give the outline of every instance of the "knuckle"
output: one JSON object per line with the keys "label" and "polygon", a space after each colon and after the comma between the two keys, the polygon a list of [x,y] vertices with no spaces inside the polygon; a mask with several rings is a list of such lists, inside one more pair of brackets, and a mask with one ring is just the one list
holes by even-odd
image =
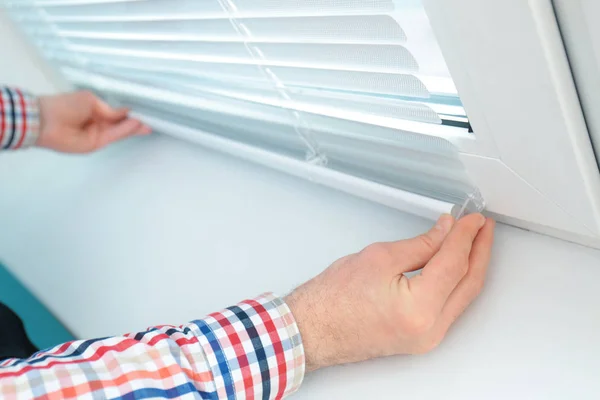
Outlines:
{"label": "knuckle", "polygon": [[436,337],[432,338],[428,338],[427,340],[424,340],[417,345],[414,349],[413,354],[417,354],[419,355],[428,353],[436,349],[441,344],[441,340]]}
{"label": "knuckle", "polygon": [[371,260],[381,260],[390,257],[390,250],[388,246],[384,243],[374,243],[364,248],[360,253],[360,255],[365,258]]}
{"label": "knuckle", "polygon": [[75,100],[83,104],[88,104],[92,103],[95,99],[95,96],[91,91],[87,90],[82,90],[84,91],[77,92],[76,95]]}
{"label": "knuckle", "polygon": [[456,259],[452,261],[451,270],[462,277],[464,277],[468,274],[469,270],[469,265],[468,256],[460,254]]}
{"label": "knuckle", "polygon": [[83,98],[87,99],[95,97],[94,96],[94,94],[89,90],[83,90],[79,92],[79,95]]}
{"label": "knuckle", "polygon": [[469,270],[469,265],[468,260],[464,259],[466,260],[461,261],[457,266],[457,270],[460,274],[463,278],[464,277],[468,274]]}
{"label": "knuckle", "polygon": [[406,325],[406,329],[408,334],[414,336],[421,336],[429,332],[433,327],[437,319],[432,314],[426,313],[419,313],[410,317]]}
{"label": "knuckle", "polygon": [[427,250],[431,252],[435,252],[436,251],[438,246],[436,244],[432,238],[428,235],[424,234],[416,237],[421,246]]}
{"label": "knuckle", "polygon": [[469,268],[468,263],[458,260],[453,261],[448,261],[444,272],[445,278],[453,281],[458,280],[466,279],[468,272]]}

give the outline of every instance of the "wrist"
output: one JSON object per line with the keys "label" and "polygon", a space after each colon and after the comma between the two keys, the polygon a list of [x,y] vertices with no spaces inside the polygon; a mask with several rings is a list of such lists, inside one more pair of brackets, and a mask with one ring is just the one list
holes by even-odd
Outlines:
{"label": "wrist", "polygon": [[35,141],[34,145],[38,147],[51,148],[50,143],[48,124],[48,109],[52,100],[52,96],[42,96],[37,99],[37,101],[39,112],[39,127],[38,134]]}
{"label": "wrist", "polygon": [[336,360],[336,354],[338,354],[336,347],[338,341],[332,328],[334,322],[326,315],[327,305],[323,303],[323,299],[319,299],[303,287],[299,287],[284,299],[293,315],[299,330],[304,350],[306,366],[306,371],[311,372],[318,369],[339,364]]}

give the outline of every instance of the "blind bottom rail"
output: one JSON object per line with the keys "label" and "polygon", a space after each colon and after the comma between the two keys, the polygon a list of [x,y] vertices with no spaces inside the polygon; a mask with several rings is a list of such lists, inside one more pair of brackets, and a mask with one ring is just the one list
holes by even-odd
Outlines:
{"label": "blind bottom rail", "polygon": [[221,137],[193,128],[168,121],[145,114],[132,112],[132,114],[157,131],[179,138],[196,143],[208,148],[269,167],[283,172],[369,200],[382,204],[395,209],[417,215],[434,221],[443,213],[451,214],[455,205],[450,203],[423,196],[359,178],[320,166],[311,164],[304,161],[276,154],[269,151]]}

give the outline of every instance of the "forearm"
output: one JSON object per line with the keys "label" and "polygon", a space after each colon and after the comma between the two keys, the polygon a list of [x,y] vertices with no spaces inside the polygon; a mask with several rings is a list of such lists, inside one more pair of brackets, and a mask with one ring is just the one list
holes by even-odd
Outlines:
{"label": "forearm", "polygon": [[38,101],[35,97],[20,90],[20,89],[4,87],[0,86],[0,150],[25,148],[34,145],[39,135],[39,122],[40,118]]}
{"label": "forearm", "polygon": [[0,364],[0,398],[33,398],[47,396],[51,398],[103,398],[149,396],[156,398],[190,397],[197,398],[198,393],[203,398],[233,398],[278,399],[294,392],[299,386],[304,376],[304,354],[297,326],[286,303],[271,295],[264,295],[254,300],[249,300],[204,318],[179,327],[163,326],[151,328],[144,332],[109,338],[68,343],[36,354],[28,360],[7,360]]}

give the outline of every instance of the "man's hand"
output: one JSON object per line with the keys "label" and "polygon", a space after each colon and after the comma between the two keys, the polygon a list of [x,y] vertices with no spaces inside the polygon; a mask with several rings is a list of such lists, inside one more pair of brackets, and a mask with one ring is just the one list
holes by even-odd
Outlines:
{"label": "man's hand", "polygon": [[73,153],[85,153],[97,150],[113,142],[135,135],[142,135],[150,133],[151,129],[136,119],[128,118],[128,109],[114,109],[87,90],[74,93],[40,98],[40,135],[35,145],[62,152]]}
{"label": "man's hand", "polygon": [[[305,349],[308,370],[391,355],[424,353],[434,349],[441,341],[452,324],[481,291],[490,257],[495,223],[479,214],[464,217],[456,222],[448,215],[443,216],[432,230],[422,236],[398,242],[373,244],[360,252],[340,259],[318,276],[301,286],[286,298],[299,326]],[[409,279],[404,273],[422,269],[422,273]]]}

